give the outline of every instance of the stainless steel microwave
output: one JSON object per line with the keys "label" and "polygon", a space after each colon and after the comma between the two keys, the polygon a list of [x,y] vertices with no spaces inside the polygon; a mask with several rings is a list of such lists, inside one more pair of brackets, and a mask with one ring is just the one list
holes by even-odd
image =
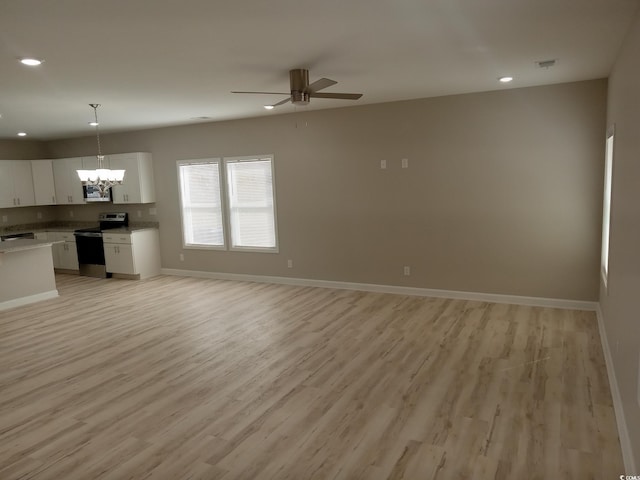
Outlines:
{"label": "stainless steel microwave", "polygon": [[111,192],[111,188],[108,189],[105,196],[101,196],[100,191],[98,187],[93,185],[84,185],[83,188],[84,198],[86,202],[111,202],[112,200]]}

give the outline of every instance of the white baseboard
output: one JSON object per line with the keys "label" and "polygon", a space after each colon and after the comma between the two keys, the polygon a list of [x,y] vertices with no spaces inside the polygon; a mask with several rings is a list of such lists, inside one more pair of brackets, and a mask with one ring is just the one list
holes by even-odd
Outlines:
{"label": "white baseboard", "polygon": [[455,291],[386,285],[307,279],[288,277],[253,275],[162,268],[161,273],[166,275],[183,276],[214,279],[280,284],[349,290],[417,296],[456,299],[543,307],[595,311],[598,304],[594,302],[508,295]]}
{"label": "white baseboard", "polygon": [[633,475],[640,472],[636,467],[635,461],[628,430],[626,424],[624,411],[614,367],[613,362],[604,324],[604,319],[602,311],[598,303],[596,311],[600,336],[604,355],[613,403],[620,441],[624,464],[626,474]]}
{"label": "white baseboard", "polygon": [[37,302],[54,298],[59,296],[57,289],[49,291],[24,297],[16,299],[0,302],[0,311],[9,309]]}

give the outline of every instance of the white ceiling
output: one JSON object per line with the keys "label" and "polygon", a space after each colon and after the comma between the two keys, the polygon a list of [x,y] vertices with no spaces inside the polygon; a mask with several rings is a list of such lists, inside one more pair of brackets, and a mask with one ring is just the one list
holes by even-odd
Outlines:
{"label": "white ceiling", "polygon": [[[94,134],[88,123],[94,115],[88,103],[100,103],[101,132],[108,132],[285,113],[300,109],[329,108],[607,77],[640,0],[321,0],[73,0],[0,0],[0,138],[15,139],[17,131],[26,131],[29,139],[54,139]],[[261,107],[284,97],[230,94],[231,90],[288,91],[288,69],[309,67],[311,82],[323,76],[339,81],[324,91],[364,93],[359,101],[313,99],[308,107],[283,106],[269,112]],[[46,60],[40,67],[24,67],[16,59],[31,55]],[[556,67],[540,70],[535,61],[557,59]],[[513,75],[516,80],[507,86],[496,81],[499,76]]]}

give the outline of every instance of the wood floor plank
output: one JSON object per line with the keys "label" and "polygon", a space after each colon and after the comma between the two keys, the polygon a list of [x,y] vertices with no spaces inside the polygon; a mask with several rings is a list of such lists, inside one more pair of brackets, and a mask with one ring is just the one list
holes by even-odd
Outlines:
{"label": "wood floor plank", "polygon": [[141,281],[57,275],[59,298],[0,312],[0,476],[1,480],[242,479],[276,480],[337,479],[483,479],[616,478],[624,471],[605,365],[595,315],[590,312],[340,290],[163,276]]}

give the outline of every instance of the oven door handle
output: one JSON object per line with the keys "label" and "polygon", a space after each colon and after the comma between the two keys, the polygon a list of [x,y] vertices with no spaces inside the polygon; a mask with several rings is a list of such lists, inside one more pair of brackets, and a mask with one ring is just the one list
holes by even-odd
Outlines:
{"label": "oven door handle", "polygon": [[73,236],[80,237],[87,237],[98,238],[102,237],[102,233],[100,232],[77,232],[73,234],[75,235]]}

